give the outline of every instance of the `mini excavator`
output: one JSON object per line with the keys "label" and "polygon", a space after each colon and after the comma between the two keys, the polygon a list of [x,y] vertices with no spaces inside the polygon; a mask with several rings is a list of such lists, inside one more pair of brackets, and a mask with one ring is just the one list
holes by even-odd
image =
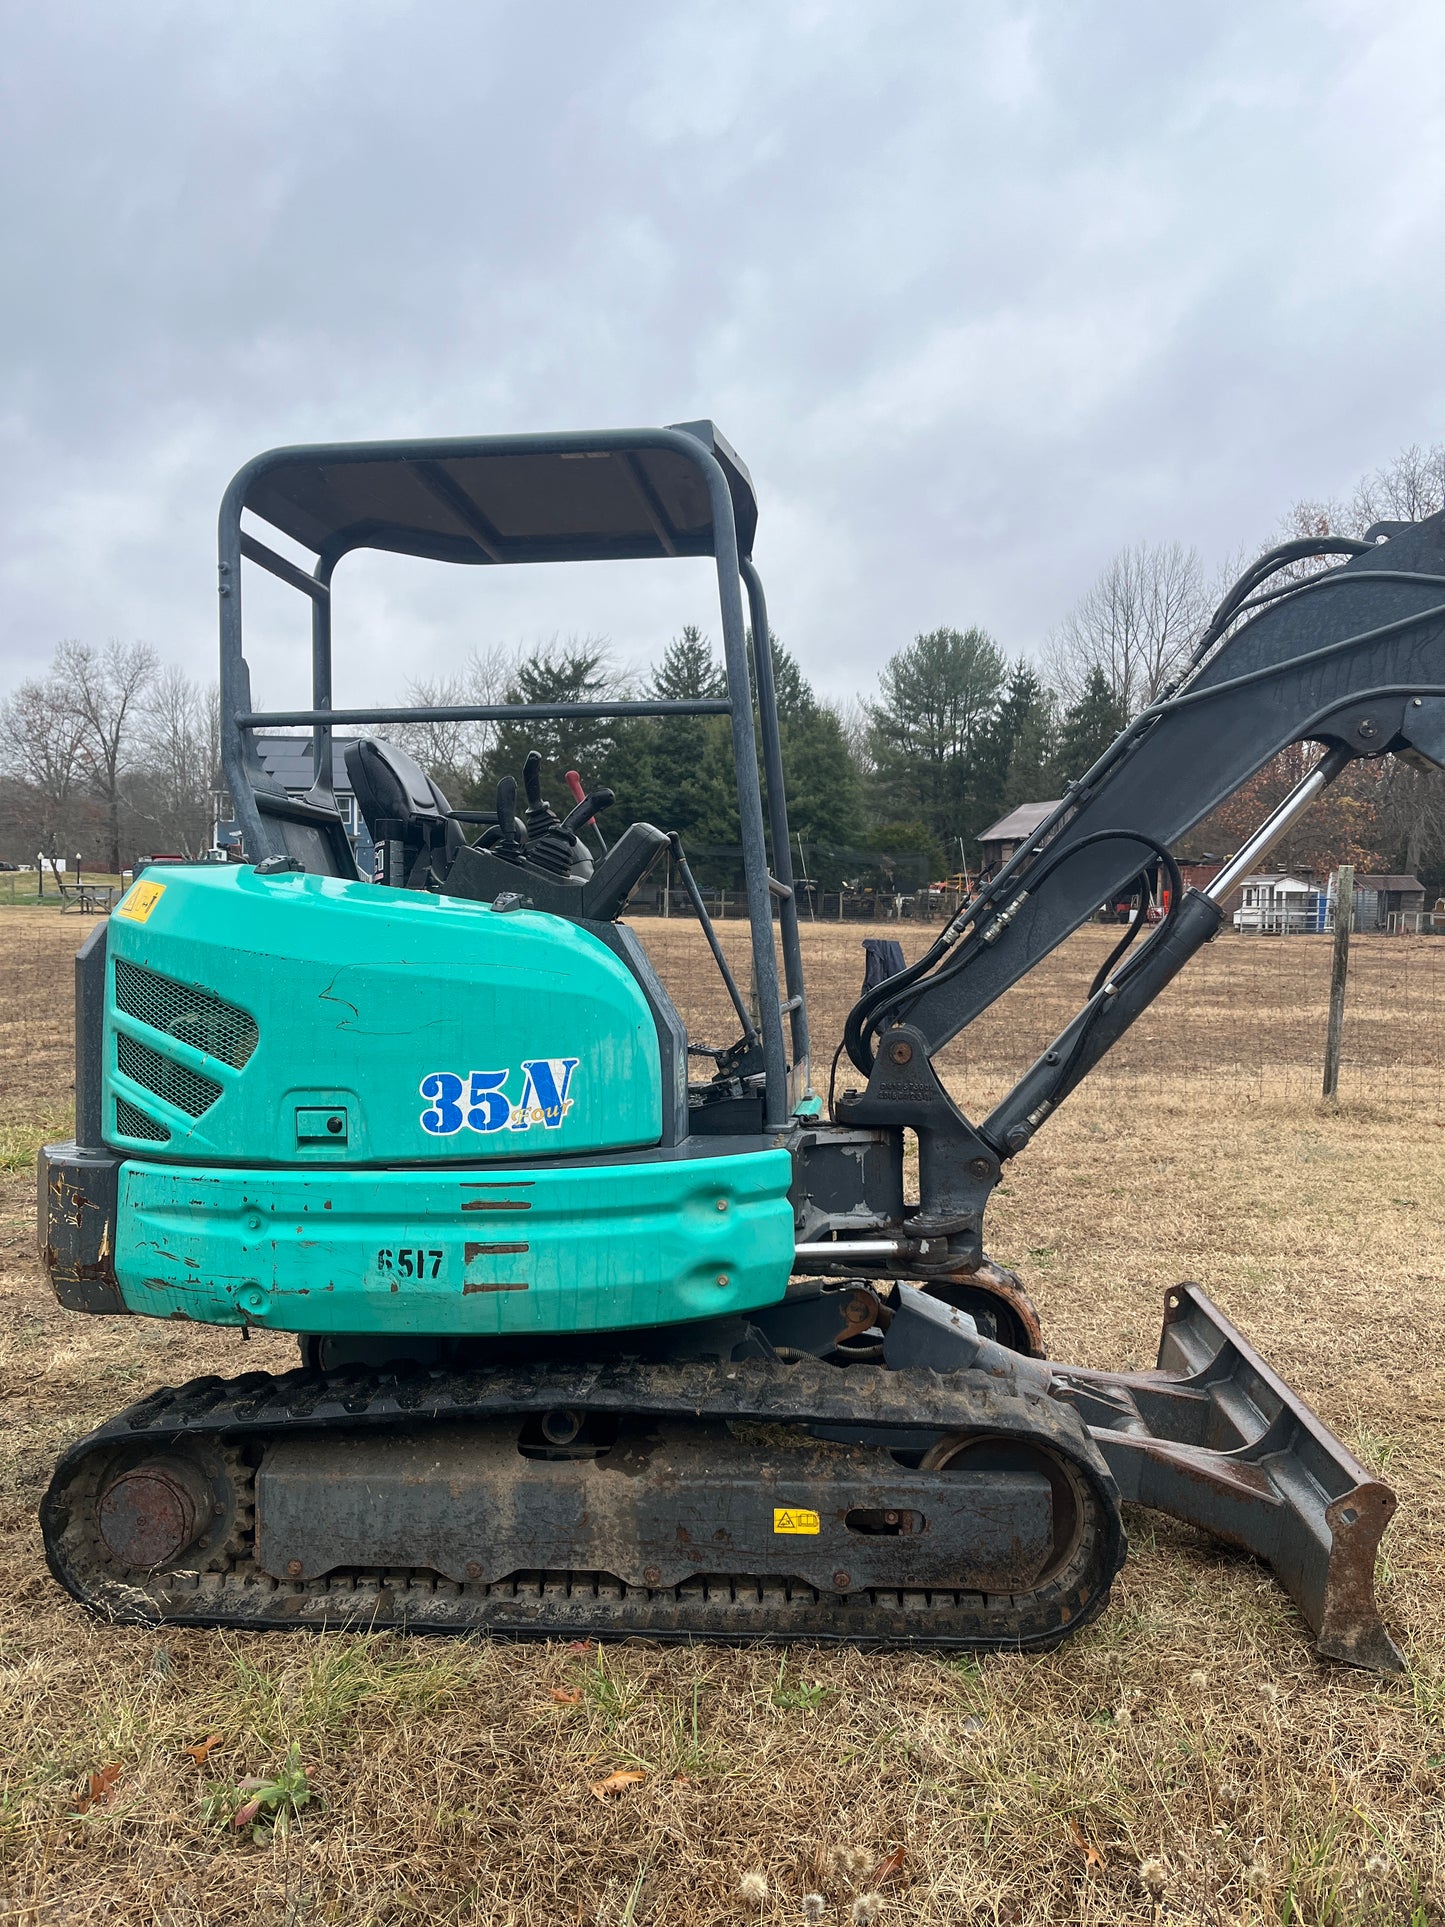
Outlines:
{"label": "mini excavator", "polygon": [[[841,1040],[856,1081],[815,1093],[772,666],[750,475],[709,421],[660,429],[289,447],[252,459],[225,492],[218,529],[222,762],[246,860],[150,868],[77,956],[76,1139],[42,1151],[38,1194],[44,1264],[64,1307],[298,1334],[295,1370],[198,1379],[145,1396],[63,1453],[42,1509],[50,1570],[75,1597],[112,1621],[262,1628],[364,1626],[599,1637],[849,1640],[917,1647],[1047,1649],[1103,1612],[1126,1549],[1121,1502],[1161,1508],[1268,1562],[1327,1657],[1381,1670],[1402,1664],[1375,1606],[1374,1557],[1395,1502],[1192,1283],[1167,1292],[1157,1369],[1120,1374],[1051,1362],[1020,1281],[985,1255],[985,1211],[1005,1166],[1220,925],[1229,892],[1351,759],[1397,753],[1445,767],[1445,516],[1271,550],[1229,592],[1181,679],[1136,718],[917,961],[864,992]],[[332,703],[332,576],[345,555],[370,549],[477,567],[688,556],[714,559],[728,693],[694,700],[346,709]],[[333,732],[406,721],[626,716],[726,716],[736,760],[753,995],[736,985],[677,836],[637,821],[595,853],[582,833],[613,799],[585,793],[559,816],[535,755],[487,813],[457,810],[409,755],[370,734],[345,747],[346,768],[379,857],[362,877],[333,789]],[[1168,878],[1167,915],[1104,966],[1078,1013],[987,1115],[971,1121],[935,1073],[936,1053],[1149,865]],[[719,1046],[690,1039],[624,909],[663,852],[704,931],[740,1033]],[[311,707],[257,711],[242,643],[242,563],[269,572],[310,604]],[[1184,889],[1170,846],[1281,749],[1318,744],[1314,767],[1205,890]],[[315,784],[298,796],[266,771],[256,732],[309,729]]]}

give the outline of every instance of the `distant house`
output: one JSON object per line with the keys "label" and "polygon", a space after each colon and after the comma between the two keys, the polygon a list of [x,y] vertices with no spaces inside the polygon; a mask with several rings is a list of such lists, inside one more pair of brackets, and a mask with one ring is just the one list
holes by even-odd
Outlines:
{"label": "distant house", "polygon": [[1326,929],[1328,925],[1328,896],[1317,884],[1297,874],[1281,873],[1255,873],[1244,877],[1240,884],[1240,906],[1232,915],[1235,931],[1252,934],[1298,934]]}
{"label": "distant house", "polygon": [[984,871],[991,874],[1014,854],[1017,849],[1059,806],[1057,801],[1023,803],[991,826],[979,836]]}
{"label": "distant house", "polygon": [[[257,735],[256,745],[264,767],[291,795],[304,796],[313,785],[313,741],[309,735]],[[374,862],[374,846],[358,807],[345,766],[345,750],[357,737],[335,735],[332,744],[332,785],[336,803],[355,850],[361,875],[370,877]],[[233,817],[229,795],[219,789],[212,795],[215,810],[214,843],[220,850],[239,842],[241,833]]]}
{"label": "distant house", "polygon": [[1422,930],[1425,925],[1425,886],[1416,876],[1405,874],[1357,874],[1355,878],[1354,913],[1355,927],[1360,930]]}

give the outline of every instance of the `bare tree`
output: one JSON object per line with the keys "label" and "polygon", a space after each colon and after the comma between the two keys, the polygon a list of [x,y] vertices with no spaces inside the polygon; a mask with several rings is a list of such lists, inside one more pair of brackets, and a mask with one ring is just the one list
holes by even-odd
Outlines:
{"label": "bare tree", "polygon": [[1094,670],[1099,669],[1124,712],[1131,717],[1156,698],[1182,667],[1209,618],[1211,601],[1198,552],[1176,544],[1138,544],[1119,551],[1045,644],[1044,663],[1050,678],[1068,706],[1078,703]]}
{"label": "bare tree", "polygon": [[[1325,538],[1335,534],[1358,540],[1377,522],[1419,520],[1445,507],[1445,445],[1435,443],[1426,451],[1413,444],[1384,465],[1360,479],[1347,505],[1336,499],[1301,499],[1293,504],[1281,521],[1278,539],[1283,542],[1301,538]],[[1278,580],[1298,579],[1338,565],[1339,556],[1302,559],[1281,571]]]}
{"label": "bare tree", "polygon": [[[1281,523],[1281,538],[1343,536],[1361,540],[1377,522],[1419,520],[1445,509],[1445,444],[1436,443],[1425,449],[1413,444],[1359,481],[1347,505],[1335,500],[1298,500]],[[1377,793],[1379,834],[1382,846],[1392,848],[1406,871],[1439,875],[1445,863],[1445,772],[1386,758],[1380,769]],[[1336,556],[1293,563],[1278,579],[1300,578],[1339,564]]]}
{"label": "bare tree", "polygon": [[88,779],[105,812],[109,870],[114,874],[121,870],[121,830],[122,784],[141,718],[143,704],[158,669],[154,650],[142,642],[126,645],[112,639],[101,652],[73,640],[62,643],[57,650],[52,680],[64,690],[64,699],[81,726],[79,754]]}
{"label": "bare tree", "polygon": [[1382,844],[1392,853],[1404,873],[1438,872],[1445,852],[1445,772],[1396,757],[1386,757],[1380,772],[1379,811]]}
{"label": "bare tree", "polygon": [[1418,521],[1445,508],[1445,445],[1435,444],[1425,451],[1415,444],[1398,454],[1391,462],[1361,480],[1352,498],[1347,524],[1340,524],[1348,534],[1361,535],[1374,523],[1391,520]]}
{"label": "bare tree", "polygon": [[173,664],[158,673],[140,711],[136,733],[137,768],[127,790],[132,816],[145,827],[154,847],[198,857],[211,840],[211,793],[218,757],[217,732],[218,708],[215,687],[201,688]]}
{"label": "bare tree", "polygon": [[[494,742],[497,727],[493,722],[396,723],[391,732],[394,739],[424,766],[446,792],[463,793],[476,779]],[[408,698],[419,707],[501,704],[518,662],[517,652],[499,644],[486,649],[475,648],[461,672],[438,679],[409,679],[407,685]]]}
{"label": "bare tree", "polygon": [[35,853],[35,843],[53,857],[76,836],[83,807],[86,767],[82,752],[84,725],[69,701],[67,692],[53,671],[45,677],[24,682],[0,708],[0,766],[14,781],[12,789],[13,837],[24,840],[26,858]]}
{"label": "bare tree", "polygon": [[871,723],[865,704],[856,695],[825,703],[834,710],[850,757],[860,770],[871,771]]}

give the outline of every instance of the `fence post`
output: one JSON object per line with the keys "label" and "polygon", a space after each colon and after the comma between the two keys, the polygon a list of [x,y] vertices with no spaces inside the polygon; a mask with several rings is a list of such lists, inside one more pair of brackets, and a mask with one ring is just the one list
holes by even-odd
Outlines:
{"label": "fence post", "polygon": [[1330,1099],[1337,1097],[1350,936],[1353,922],[1354,866],[1346,864],[1338,867],[1334,941],[1330,987],[1330,997],[1322,1090],[1323,1098]]}

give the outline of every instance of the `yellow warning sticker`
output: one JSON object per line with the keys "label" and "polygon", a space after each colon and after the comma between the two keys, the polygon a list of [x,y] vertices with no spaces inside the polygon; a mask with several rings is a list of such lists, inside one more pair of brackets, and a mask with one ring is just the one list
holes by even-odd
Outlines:
{"label": "yellow warning sticker", "polygon": [[117,908],[117,914],[130,920],[143,923],[147,921],[165,891],[166,885],[154,882],[142,881],[135,884]]}
{"label": "yellow warning sticker", "polygon": [[775,1534],[816,1535],[820,1533],[820,1516],[816,1511],[799,1508],[775,1509],[773,1515],[773,1529]]}

